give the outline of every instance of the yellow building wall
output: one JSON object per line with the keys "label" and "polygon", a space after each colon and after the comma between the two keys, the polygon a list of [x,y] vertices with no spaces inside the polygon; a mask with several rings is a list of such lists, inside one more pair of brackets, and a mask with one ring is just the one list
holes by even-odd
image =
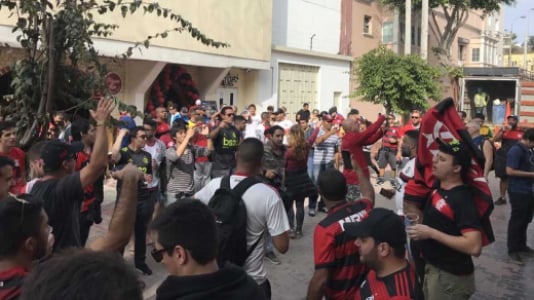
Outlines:
{"label": "yellow building wall", "polygon": [[[231,44],[228,48],[216,48],[206,46],[190,36],[189,32],[171,32],[166,39],[152,39],[151,44],[156,46],[236,57],[264,61],[269,61],[271,48],[272,16],[272,0],[233,0],[229,1],[211,0],[158,0],[159,6],[171,9],[175,13],[180,15],[191,23],[209,38]],[[119,25],[119,27],[109,39],[127,42],[143,42],[147,37],[179,26],[175,21],[143,13],[142,9],[134,14],[122,19],[119,6],[114,12],[103,15],[94,14],[96,21]],[[17,15],[13,14],[9,19],[10,12],[5,9],[0,12],[0,25],[13,25],[17,19]]]}
{"label": "yellow building wall", "polygon": [[[507,66],[509,57],[510,57],[511,62],[511,67],[518,67],[524,69],[525,69],[524,59],[525,57],[523,53],[519,54],[513,54],[510,56],[507,53],[504,57],[505,66],[506,64]],[[530,52],[532,53],[527,53],[527,67],[526,69],[532,72],[534,71],[534,52]]]}

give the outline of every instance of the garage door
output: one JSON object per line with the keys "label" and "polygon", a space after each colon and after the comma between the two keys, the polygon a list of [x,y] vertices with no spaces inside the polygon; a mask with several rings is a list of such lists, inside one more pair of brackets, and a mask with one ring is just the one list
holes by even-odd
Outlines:
{"label": "garage door", "polygon": [[281,63],[279,66],[279,78],[278,101],[279,107],[284,106],[288,109],[288,119],[295,120],[296,112],[302,108],[303,103],[310,103],[310,110],[317,107],[318,87],[318,82],[317,84],[319,67]]}

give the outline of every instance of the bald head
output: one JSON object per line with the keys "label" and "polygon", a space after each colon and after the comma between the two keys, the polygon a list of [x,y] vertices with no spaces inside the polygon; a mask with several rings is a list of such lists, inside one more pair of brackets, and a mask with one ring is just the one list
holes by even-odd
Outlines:
{"label": "bald head", "polygon": [[348,118],[344,120],[341,125],[344,131],[347,132],[352,132],[359,131],[359,127],[358,122],[351,118]]}

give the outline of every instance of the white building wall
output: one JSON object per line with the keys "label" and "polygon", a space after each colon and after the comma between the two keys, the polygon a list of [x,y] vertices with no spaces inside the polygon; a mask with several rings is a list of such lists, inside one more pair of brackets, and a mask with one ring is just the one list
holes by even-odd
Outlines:
{"label": "white building wall", "polygon": [[[327,110],[334,105],[334,93],[337,92],[341,93],[341,100],[338,106],[338,111],[345,115],[348,111],[350,102],[347,98],[349,91],[349,79],[350,61],[337,59],[332,59],[321,57],[308,56],[272,50],[271,70],[260,70],[258,78],[260,85],[258,91],[258,105],[261,110],[265,110],[270,105],[278,108],[278,82],[279,72],[278,67],[280,63],[312,66],[319,67],[318,76],[318,106],[309,108],[317,108],[321,110]],[[293,114],[296,112],[289,112]]]}
{"label": "white building wall", "polygon": [[273,36],[272,41],[274,45],[282,46],[304,50],[310,50],[310,44],[313,51],[333,54],[337,54],[339,50],[341,19],[341,0],[273,0]]}

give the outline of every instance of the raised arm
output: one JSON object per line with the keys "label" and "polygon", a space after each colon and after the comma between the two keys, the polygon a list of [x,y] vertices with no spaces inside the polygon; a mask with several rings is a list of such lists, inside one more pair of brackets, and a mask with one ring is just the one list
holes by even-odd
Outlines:
{"label": "raised arm", "polygon": [[83,188],[84,188],[92,184],[102,175],[106,168],[108,161],[107,157],[108,147],[108,142],[106,130],[106,122],[114,108],[115,104],[113,99],[103,99],[98,102],[98,105],[96,111],[92,110],[90,111],[91,115],[96,122],[96,132],[95,141],[90,159],[89,164],[80,170],[80,180]]}
{"label": "raised arm", "polygon": [[115,163],[119,162],[121,157],[120,152],[121,144],[123,139],[128,133],[128,129],[124,128],[120,129],[115,141],[113,145],[112,144],[112,149],[111,160]]}
{"label": "raised arm", "polygon": [[110,223],[108,233],[91,243],[88,248],[95,251],[116,251],[123,247],[128,243],[134,227],[136,208],[138,182],[144,178],[143,173],[132,164],[130,163],[121,170],[113,173],[114,178],[122,181],[122,189],[112,217]]}

